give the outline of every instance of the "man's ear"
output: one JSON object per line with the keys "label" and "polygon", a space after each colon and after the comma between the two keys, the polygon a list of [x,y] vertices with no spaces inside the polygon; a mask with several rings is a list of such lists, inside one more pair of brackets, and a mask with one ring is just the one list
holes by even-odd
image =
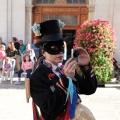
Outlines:
{"label": "man's ear", "polygon": [[44,54],[44,50],[42,48],[42,54]]}
{"label": "man's ear", "polygon": [[42,49],[42,54],[45,58],[45,54]]}
{"label": "man's ear", "polygon": [[41,46],[41,51],[43,55],[44,53],[44,46]]}

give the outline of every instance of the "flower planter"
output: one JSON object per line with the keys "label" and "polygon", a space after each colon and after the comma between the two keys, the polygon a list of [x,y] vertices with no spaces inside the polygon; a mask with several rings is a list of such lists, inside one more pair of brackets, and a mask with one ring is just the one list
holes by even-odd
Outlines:
{"label": "flower planter", "polygon": [[112,76],[113,66],[113,59],[115,51],[115,45],[116,41],[114,37],[114,32],[111,25],[106,21],[101,20],[97,19],[99,20],[86,21],[79,27],[77,31],[75,40],[74,41],[74,47],[82,47],[86,49],[89,54],[91,59],[90,60],[92,61],[90,61],[93,67],[93,69],[96,75],[98,82],[99,87],[100,86],[104,86],[104,84],[98,81],[105,81],[103,82],[106,83],[111,80]]}
{"label": "flower planter", "polygon": [[98,81],[97,86],[100,87],[105,87],[105,82],[103,81]]}

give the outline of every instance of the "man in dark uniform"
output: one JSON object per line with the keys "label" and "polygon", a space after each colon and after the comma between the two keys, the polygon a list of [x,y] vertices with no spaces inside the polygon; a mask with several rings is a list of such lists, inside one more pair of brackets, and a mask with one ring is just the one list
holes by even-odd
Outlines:
{"label": "man in dark uniform", "polygon": [[[40,39],[37,43],[36,46],[38,47],[42,47],[43,57],[44,57],[40,62],[38,66],[34,71],[31,76],[30,79],[30,86],[31,96],[36,105],[40,108],[41,114],[41,120],[65,120],[74,119],[76,113],[77,97],[78,94],[84,94],[88,95],[92,94],[96,91],[97,85],[97,81],[94,73],[91,66],[90,62],[90,58],[88,54],[85,49],[81,48],[81,47],[76,49],[81,53],[79,55],[77,61],[75,59],[71,58],[67,60],[64,66],[60,67],[58,63],[61,63],[63,59],[64,48],[63,39],[62,35],[60,31],[59,21],[57,20],[48,20],[50,21],[46,21],[39,24],[34,25],[33,30],[33,32],[37,35],[41,35]],[[81,70],[83,74],[81,77],[76,71],[76,66],[78,65]],[[37,29],[39,31],[36,31],[36,27]]]}
{"label": "man in dark uniform", "polygon": [[16,49],[17,49],[19,55],[20,46],[20,43],[18,41],[16,37],[12,37],[12,40]]}

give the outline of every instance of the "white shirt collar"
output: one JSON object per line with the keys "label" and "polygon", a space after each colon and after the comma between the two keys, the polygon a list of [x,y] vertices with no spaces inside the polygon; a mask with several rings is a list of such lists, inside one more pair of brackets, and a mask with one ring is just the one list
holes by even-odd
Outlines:
{"label": "white shirt collar", "polygon": [[50,62],[46,60],[44,60],[52,65],[52,70],[55,71],[57,67],[57,66]]}
{"label": "white shirt collar", "polygon": [[[60,73],[56,71],[57,66],[50,62],[46,60],[44,60],[52,65],[52,71],[59,77],[60,77]],[[58,66],[60,67],[62,63],[59,63]]]}

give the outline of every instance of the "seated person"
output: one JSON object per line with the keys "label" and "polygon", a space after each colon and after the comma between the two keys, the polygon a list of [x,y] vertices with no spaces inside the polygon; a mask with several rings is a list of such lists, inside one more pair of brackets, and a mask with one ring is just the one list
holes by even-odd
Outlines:
{"label": "seated person", "polygon": [[26,48],[24,52],[22,54],[22,58],[27,55],[29,55],[32,61],[34,61],[35,53],[33,49],[31,49],[31,45],[28,43],[27,45],[26,43]]}
{"label": "seated person", "polygon": [[12,65],[10,61],[10,58],[8,57],[7,56],[3,62],[2,73],[1,77],[1,81],[5,80],[4,79],[5,73],[6,75],[5,81],[6,80],[7,82],[9,75],[10,77],[10,70],[12,69]]}
{"label": "seated person", "polygon": [[15,82],[16,86],[17,85],[21,84],[21,80],[20,82],[21,78],[21,73],[26,72],[27,74],[27,78],[29,78],[32,71],[33,65],[33,63],[29,55],[27,55],[23,57],[22,66],[20,70],[18,72],[18,81]]}
{"label": "seated person", "polygon": [[5,47],[4,45],[0,45],[0,70],[2,70],[3,60],[4,60],[6,56]]}
{"label": "seated person", "polygon": [[14,70],[19,71],[20,70],[20,66],[19,61],[18,52],[14,45],[14,43],[10,42],[8,44],[8,48],[6,50],[6,56],[12,58],[10,59],[15,59],[16,61],[16,69]]}

